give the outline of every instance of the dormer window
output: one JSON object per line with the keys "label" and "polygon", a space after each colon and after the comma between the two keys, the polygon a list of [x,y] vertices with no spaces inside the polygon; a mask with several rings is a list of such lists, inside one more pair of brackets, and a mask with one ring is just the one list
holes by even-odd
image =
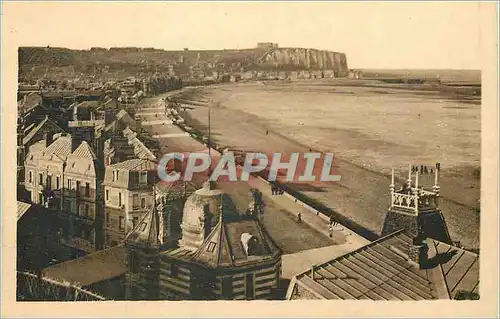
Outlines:
{"label": "dormer window", "polygon": [[210,242],[207,248],[207,252],[213,252],[215,250],[216,244],[215,242]]}
{"label": "dormer window", "polygon": [[256,255],[258,254],[258,238],[248,233],[243,233],[241,236],[241,242],[245,251],[247,255],[247,256]]}

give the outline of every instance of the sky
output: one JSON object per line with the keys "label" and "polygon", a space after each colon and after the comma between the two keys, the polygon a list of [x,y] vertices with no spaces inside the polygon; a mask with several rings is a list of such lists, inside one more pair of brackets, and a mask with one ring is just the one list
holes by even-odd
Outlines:
{"label": "sky", "polygon": [[282,47],[303,47],[329,50],[346,53],[349,68],[380,68],[403,69],[413,68],[436,69],[480,69],[480,25],[479,2],[294,2],[290,3],[268,2],[217,2],[203,3],[171,2],[125,3],[121,2],[87,3],[83,2],[63,3],[58,2],[18,3],[3,3],[3,18],[9,22],[7,29],[16,38],[19,45],[35,45],[84,49],[93,47],[134,46],[177,50],[185,48],[195,49],[254,48],[257,42],[276,42]]}

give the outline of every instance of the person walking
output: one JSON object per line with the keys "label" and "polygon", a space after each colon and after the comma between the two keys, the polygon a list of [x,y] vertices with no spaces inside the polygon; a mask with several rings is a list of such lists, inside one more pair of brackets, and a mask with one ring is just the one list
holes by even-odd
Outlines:
{"label": "person walking", "polygon": [[333,228],[332,224],[330,224],[329,229],[329,237],[332,238],[333,236]]}
{"label": "person walking", "polygon": [[301,218],[301,214],[299,211],[298,216],[297,222],[299,225],[302,221]]}

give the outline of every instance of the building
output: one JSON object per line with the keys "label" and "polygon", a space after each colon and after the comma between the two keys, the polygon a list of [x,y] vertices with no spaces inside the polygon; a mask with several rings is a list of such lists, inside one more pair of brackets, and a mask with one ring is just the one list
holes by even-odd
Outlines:
{"label": "building", "polygon": [[67,238],[63,244],[86,252],[90,252],[100,248],[96,246],[96,238],[95,225],[103,215],[100,193],[102,170],[102,165],[98,160],[92,148],[87,141],[83,141],[76,136],[46,134],[46,139],[40,141],[31,146],[25,160],[25,186],[30,202],[44,206],[50,211],[73,221],[72,233]]}
{"label": "building", "polygon": [[165,225],[161,202],[155,205],[126,238],[128,272],[125,279],[127,299],[196,300],[236,299],[244,300],[261,299],[272,299],[279,284],[281,269],[281,252],[255,215],[239,214],[231,198],[212,183],[206,182],[203,187],[189,196],[185,203],[182,213],[182,219],[178,221],[182,234],[177,242],[163,240],[170,236],[169,229]]}
{"label": "building", "polygon": [[65,133],[65,130],[52,120],[51,120],[47,114],[44,119],[39,123],[37,125],[33,124],[29,125],[27,128],[19,127],[18,134],[17,162],[18,168],[18,176],[17,183],[23,183],[25,175],[24,171],[24,167],[25,155],[30,146],[39,141],[45,140],[55,133]]}
{"label": "building", "polygon": [[145,159],[136,159],[128,160],[107,166],[103,184],[104,188],[105,220],[104,228],[106,233],[105,244],[106,247],[115,246],[123,241],[127,233],[135,227],[146,212],[150,210],[153,205],[153,188],[157,166],[155,162]]}
{"label": "building", "polygon": [[260,49],[265,49],[267,50],[274,49],[278,48],[278,44],[277,43],[267,42],[260,42],[258,43],[257,44],[257,48]]}
{"label": "building", "polygon": [[383,237],[358,249],[315,266],[293,277],[287,292],[287,299],[332,299],[413,300],[450,299],[479,299],[479,255],[451,245],[446,227],[438,209],[437,202],[439,194],[438,177],[437,173],[432,193],[418,187],[418,174],[414,185],[412,182],[410,169],[409,181],[399,191],[395,191],[394,178],[394,170],[391,187],[391,208],[387,216],[383,231]]}

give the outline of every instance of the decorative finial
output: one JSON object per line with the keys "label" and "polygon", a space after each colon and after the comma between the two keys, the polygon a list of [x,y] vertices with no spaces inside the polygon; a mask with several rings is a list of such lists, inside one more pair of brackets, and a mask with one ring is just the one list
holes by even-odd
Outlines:
{"label": "decorative finial", "polygon": [[395,172],[393,167],[392,169],[391,176],[391,180],[390,189],[391,193],[393,193],[395,188]]}
{"label": "decorative finial", "polygon": [[412,175],[411,164],[409,164],[408,169],[409,169],[408,176],[408,187],[411,188],[412,180]]}
{"label": "decorative finial", "polygon": [[436,194],[436,196],[439,196],[440,186],[438,185],[439,179],[439,170],[437,169],[435,169],[435,176],[433,189]]}
{"label": "decorative finial", "polygon": [[417,170],[415,177],[416,177],[415,182],[415,187],[418,191],[419,178],[419,174]]}

